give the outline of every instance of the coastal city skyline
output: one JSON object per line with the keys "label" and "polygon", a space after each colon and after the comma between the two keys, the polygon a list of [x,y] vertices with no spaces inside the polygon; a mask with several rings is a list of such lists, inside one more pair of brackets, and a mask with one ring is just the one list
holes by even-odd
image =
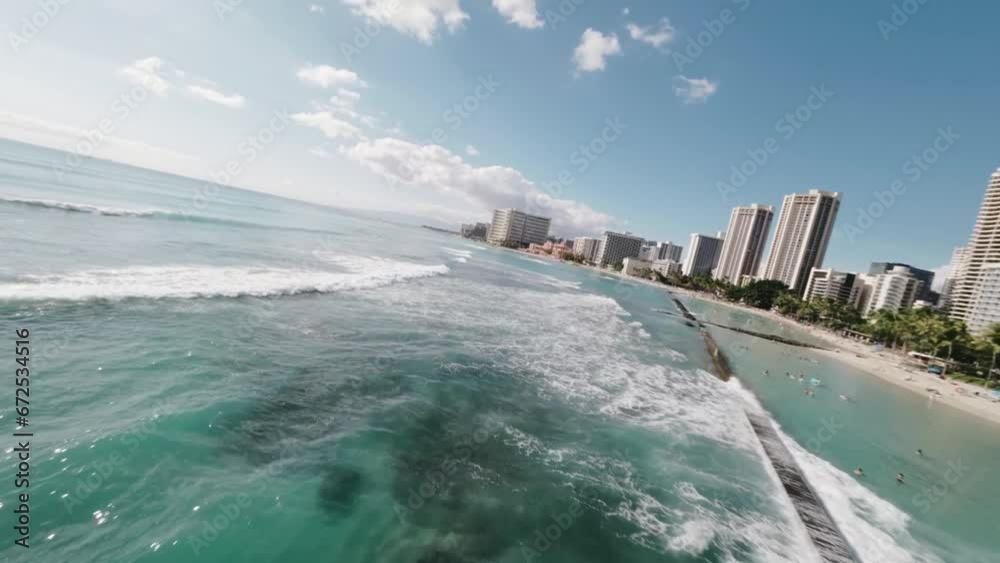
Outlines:
{"label": "coastal city skyline", "polygon": [[938,272],[901,262],[872,260],[867,272],[837,269],[824,262],[841,207],[842,193],[814,189],[783,196],[773,237],[770,233],[775,207],[760,203],[733,208],[726,231],[711,235],[692,233],[687,249],[668,241],[649,240],[631,232],[606,231],[599,237],[560,238],[550,233],[551,219],[511,208],[495,210],[492,223],[462,224],[460,234],[467,238],[478,238],[489,243],[618,270],[627,276],[646,276],[654,272],[660,276],[707,276],[739,287],[754,281],[771,280],[781,282],[789,291],[806,302],[819,298],[841,302],[859,311],[866,319],[881,310],[900,312],[913,308],[933,308],[965,323],[972,334],[980,334],[1000,322],[1000,251],[994,249],[995,241],[1000,240],[1000,168],[990,176],[967,246],[955,248],[948,268]]}

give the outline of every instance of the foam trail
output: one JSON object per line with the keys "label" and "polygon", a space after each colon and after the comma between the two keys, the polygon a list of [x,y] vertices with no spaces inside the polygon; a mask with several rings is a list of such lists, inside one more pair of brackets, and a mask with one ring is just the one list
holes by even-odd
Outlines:
{"label": "foam trail", "polygon": [[362,271],[348,273],[272,268],[218,267],[201,266],[137,267],[106,270],[90,270],[58,275],[25,276],[16,282],[0,284],[0,300],[53,300],[82,301],[96,299],[144,298],[149,299],[230,297],[251,296],[261,297],[315,293],[324,293],[375,288],[405,280],[443,274],[449,271],[445,265],[425,265],[388,261],[377,261]]}
{"label": "foam trail", "polygon": [[109,207],[104,207],[86,204],[39,199],[28,199],[0,197],[0,202],[4,203],[24,205],[80,213],[84,213],[108,216],[127,217],[143,217],[169,214],[169,212],[158,209],[132,209]]}

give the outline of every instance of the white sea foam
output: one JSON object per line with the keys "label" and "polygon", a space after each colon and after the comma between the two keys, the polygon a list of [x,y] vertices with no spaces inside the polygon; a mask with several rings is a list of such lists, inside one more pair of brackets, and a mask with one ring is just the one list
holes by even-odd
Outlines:
{"label": "white sea foam", "polygon": [[445,265],[423,265],[390,261],[374,261],[358,258],[360,262],[369,265],[366,269],[346,273],[270,268],[183,266],[134,267],[105,270],[89,270],[57,275],[25,276],[16,282],[0,284],[0,300],[73,300],[143,298],[156,299],[255,296],[259,297],[313,293],[324,293],[374,288],[409,279],[440,275],[449,271]]}
{"label": "white sea foam", "polygon": [[463,250],[446,247],[442,247],[442,250],[446,253],[452,256],[462,258],[468,258],[472,256],[472,252],[467,250]]}
{"label": "white sea foam", "polygon": [[134,209],[111,207],[105,207],[93,205],[41,199],[34,199],[12,198],[0,196],[0,202],[4,203],[25,205],[73,212],[94,214],[107,216],[138,217],[150,216],[170,213],[163,210],[150,208],[142,209]]}
{"label": "white sea foam", "polygon": [[[696,558],[710,549],[721,549],[732,561],[743,560],[750,551],[754,561],[802,563],[801,553],[810,549],[807,537],[787,533],[797,517],[774,498],[774,485],[765,478],[764,459],[756,455],[759,445],[742,411],[742,400],[731,388],[706,371],[678,369],[669,365],[679,354],[662,346],[650,346],[645,329],[610,297],[574,291],[557,292],[479,284],[451,277],[441,283],[422,287],[403,285],[367,297],[410,323],[452,326],[469,336],[460,342],[473,357],[501,368],[512,377],[523,378],[540,396],[572,404],[580,412],[656,431],[669,450],[683,452],[688,445],[701,449],[705,438],[721,445],[732,463],[755,465],[755,469],[735,471],[722,477],[702,472],[679,453],[677,458],[664,457],[653,485],[637,475],[631,458],[590,449],[588,439],[569,448],[565,443],[551,444],[520,429],[505,426],[504,441],[526,456],[537,460],[570,482],[613,488],[622,501],[606,508],[609,513],[634,525],[627,539],[660,553],[683,553]],[[714,497],[721,490],[730,498],[752,497],[762,499],[757,507],[726,503]],[[682,477],[709,484],[712,494],[704,494]],[[678,482],[678,489],[664,493],[662,483]]]}

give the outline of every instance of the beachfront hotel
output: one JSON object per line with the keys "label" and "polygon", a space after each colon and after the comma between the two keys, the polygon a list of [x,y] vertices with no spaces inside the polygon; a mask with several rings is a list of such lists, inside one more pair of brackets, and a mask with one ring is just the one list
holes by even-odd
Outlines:
{"label": "beachfront hotel", "polygon": [[683,250],[681,246],[674,244],[670,241],[658,242],[656,245],[656,252],[653,261],[671,261],[680,263]]}
{"label": "beachfront hotel", "polygon": [[908,264],[903,263],[883,262],[872,262],[868,273],[874,275],[888,273],[898,266],[907,268],[913,276],[920,280],[923,284],[916,298],[917,300],[924,301],[936,304],[939,297],[932,289],[936,275],[933,271],[917,268]]}
{"label": "beachfront hotel", "polygon": [[804,293],[803,300],[807,301],[818,298],[823,298],[835,300],[857,308],[864,285],[862,274],[858,274],[827,269],[812,268]]}
{"label": "beachfront hotel", "polygon": [[721,232],[715,237],[694,233],[691,237],[687,255],[682,265],[682,274],[687,276],[704,275],[710,275],[718,265],[723,243]]}
{"label": "beachfront hotel", "polygon": [[487,238],[487,242],[500,245],[504,244],[526,246],[532,244],[544,244],[548,236],[551,223],[550,218],[531,215],[516,209],[508,208],[495,210]]}
{"label": "beachfront hotel", "polygon": [[638,258],[644,242],[643,238],[632,235],[629,233],[619,233],[606,231],[603,236],[599,245],[598,254],[598,258],[594,261],[600,266],[615,265],[623,262],[625,258]]}
{"label": "beachfront hotel", "polygon": [[961,257],[959,272],[952,272],[954,283],[949,295],[950,315],[954,318],[969,322],[974,313],[975,303],[981,291],[984,281],[985,265],[1000,263],[1000,168],[991,175],[970,240]]}
{"label": "beachfront hotel", "polygon": [[573,253],[583,257],[583,259],[589,262],[595,262],[597,258],[600,243],[600,239],[588,237],[579,237],[574,239],[573,248]]}
{"label": "beachfront hotel", "polygon": [[822,266],[833,228],[841,203],[841,193],[813,189],[806,193],[785,195],[775,236],[762,278],[781,281],[793,291],[801,295],[805,288],[811,270]]}
{"label": "beachfront hotel", "polygon": [[974,334],[982,333],[992,325],[1000,322],[1000,263],[984,264],[981,269],[980,280],[971,311],[966,320],[969,331]]}
{"label": "beachfront hotel", "polygon": [[730,220],[723,241],[715,277],[733,284],[739,285],[745,276],[754,276],[758,270],[773,218],[774,207],[765,205],[753,204],[748,207],[737,207],[732,210]]}
{"label": "beachfront hotel", "polygon": [[859,274],[863,285],[862,294],[859,300],[859,308],[863,315],[867,317],[882,309],[894,312],[911,308],[916,300],[923,286],[923,281],[913,272],[907,266],[894,266],[889,272],[878,274]]}

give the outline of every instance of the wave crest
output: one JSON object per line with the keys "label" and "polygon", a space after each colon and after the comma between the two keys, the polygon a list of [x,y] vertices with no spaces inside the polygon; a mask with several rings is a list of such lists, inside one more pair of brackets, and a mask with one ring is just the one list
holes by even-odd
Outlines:
{"label": "wave crest", "polygon": [[41,199],[28,199],[0,197],[0,202],[4,203],[22,205],[80,213],[84,213],[108,216],[127,217],[141,217],[170,214],[169,212],[157,209],[132,209],[109,207],[104,207],[93,205]]}
{"label": "wave crest", "polygon": [[274,268],[220,267],[200,266],[138,267],[104,270],[90,270],[58,275],[25,276],[14,283],[0,283],[0,300],[50,300],[81,301],[102,299],[117,300],[130,298],[161,299],[175,298],[179,299],[252,296],[257,297],[285,296],[308,293],[328,293],[381,287],[405,280],[445,274],[450,270],[445,265],[426,265],[381,260],[365,262],[370,267],[364,271],[336,272]]}

